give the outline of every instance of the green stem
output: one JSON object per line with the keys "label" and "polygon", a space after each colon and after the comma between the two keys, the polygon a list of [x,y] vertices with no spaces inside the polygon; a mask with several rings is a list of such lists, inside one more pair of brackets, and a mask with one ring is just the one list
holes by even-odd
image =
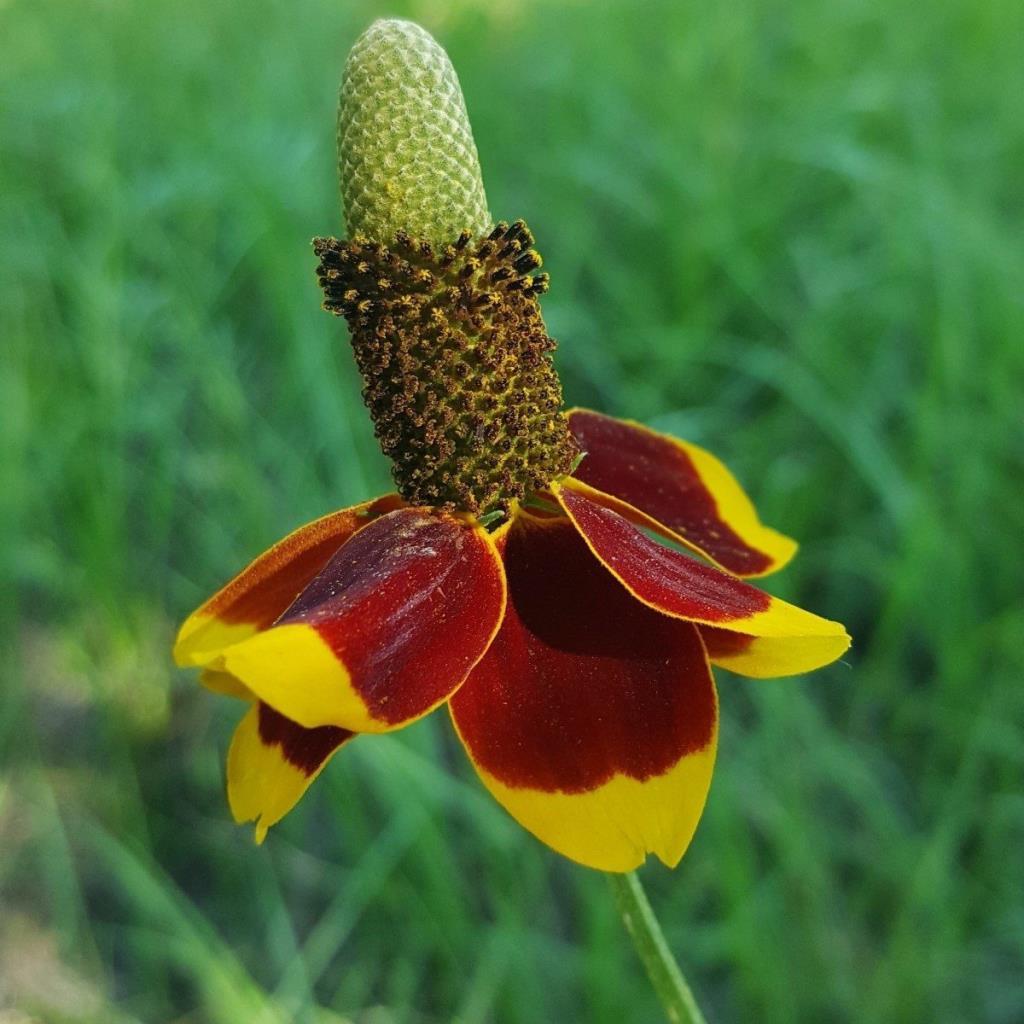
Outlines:
{"label": "green stem", "polygon": [[617,906],[650,981],[664,1009],[667,1019],[674,1024],[706,1024],[705,1019],[684,976],[669,949],[660,926],[637,876],[632,873],[609,875]]}

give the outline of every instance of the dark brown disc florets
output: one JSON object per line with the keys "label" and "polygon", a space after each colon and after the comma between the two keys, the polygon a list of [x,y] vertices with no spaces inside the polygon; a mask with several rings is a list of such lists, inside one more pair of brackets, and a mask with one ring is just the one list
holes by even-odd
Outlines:
{"label": "dark brown disc florets", "polygon": [[384,453],[392,459],[395,482],[406,501],[481,514],[506,507],[569,471],[578,451],[562,411],[561,385],[550,358],[556,343],[547,334],[536,297],[547,288],[547,274],[531,275],[542,264],[525,223],[499,223],[488,236],[473,243],[468,231],[442,249],[400,232],[388,247],[357,236],[348,241],[314,239],[325,309],[347,318],[357,363],[365,383],[363,391]]}

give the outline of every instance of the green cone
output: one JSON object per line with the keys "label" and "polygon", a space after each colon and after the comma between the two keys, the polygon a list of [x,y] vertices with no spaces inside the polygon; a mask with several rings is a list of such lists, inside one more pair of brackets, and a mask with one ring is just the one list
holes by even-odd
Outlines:
{"label": "green cone", "polygon": [[356,40],[346,63],[340,95],[338,122],[339,173],[344,213],[350,237],[359,234],[383,243],[392,240],[399,229],[436,243],[452,242],[465,228],[476,238],[489,231],[491,223],[477,154],[459,81],[447,54],[423,28],[409,21],[389,19],[376,21]]}

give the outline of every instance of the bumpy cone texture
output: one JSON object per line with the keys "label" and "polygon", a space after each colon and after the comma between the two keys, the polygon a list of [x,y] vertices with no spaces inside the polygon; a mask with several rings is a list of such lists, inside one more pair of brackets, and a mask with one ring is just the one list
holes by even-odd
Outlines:
{"label": "bumpy cone texture", "polygon": [[348,233],[387,243],[401,230],[436,243],[452,242],[465,228],[476,238],[485,234],[493,223],[489,214],[476,150],[459,81],[447,54],[425,30],[408,21],[390,19],[374,22],[359,38],[348,56],[341,89],[338,122],[339,175]]}
{"label": "bumpy cone texture", "polygon": [[373,417],[382,450],[392,459],[399,492],[410,502],[479,514],[507,507],[570,471],[578,450],[561,411],[561,386],[549,355],[556,345],[546,332],[536,297],[548,287],[547,274],[532,275],[541,261],[525,223],[498,224],[485,239],[472,244],[468,230],[441,250],[400,231],[389,247],[358,236],[348,241],[315,239],[325,308],[348,319],[356,359],[365,382],[363,395]]}

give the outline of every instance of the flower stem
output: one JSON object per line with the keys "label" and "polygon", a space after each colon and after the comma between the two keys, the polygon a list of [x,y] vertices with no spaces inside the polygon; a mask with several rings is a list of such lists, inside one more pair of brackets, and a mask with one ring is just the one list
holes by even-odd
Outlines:
{"label": "flower stem", "polygon": [[663,1006],[667,1019],[674,1024],[707,1024],[686,980],[667,945],[665,938],[636,873],[609,875],[617,906],[626,929],[643,964],[651,984]]}

